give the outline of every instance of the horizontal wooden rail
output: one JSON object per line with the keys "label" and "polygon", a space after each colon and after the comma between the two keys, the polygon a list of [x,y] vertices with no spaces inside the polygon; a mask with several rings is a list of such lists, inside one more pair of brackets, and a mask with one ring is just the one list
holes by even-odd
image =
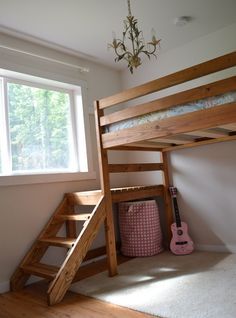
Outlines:
{"label": "horizontal wooden rail", "polygon": [[146,103],[130,107],[101,117],[100,120],[100,125],[102,126],[118,122],[124,120],[133,118],[147,114],[153,112],[167,109],[173,107],[177,105],[183,105],[190,102],[201,99],[219,95],[231,91],[236,90],[236,76],[234,76],[229,78],[218,81],[195,88],[174,94]]}
{"label": "horizontal wooden rail", "polygon": [[196,130],[200,130],[219,126],[236,122],[236,102],[232,103],[226,104],[212,108],[193,112],[152,122],[131,128],[120,130],[122,131],[107,133],[102,135],[103,148],[109,148],[121,145],[152,139],[190,132]]}
{"label": "horizontal wooden rail", "polygon": [[150,171],[154,171],[159,170],[157,171],[163,170],[163,164],[161,163],[141,163],[139,164],[109,164],[109,166],[108,168],[110,173],[132,172]]}
{"label": "horizontal wooden rail", "polygon": [[236,65],[236,52],[232,52],[223,56],[207,61],[185,69],[163,77],[149,82],[145,84],[129,89],[115,95],[98,100],[100,110],[135,98],[136,98],[174,86],[197,78],[216,72],[232,67]]}
{"label": "horizontal wooden rail", "polygon": [[159,196],[163,196],[164,192],[164,186],[162,185],[159,185],[155,186],[144,186],[139,188],[139,190],[137,186],[132,192],[132,188],[127,188],[127,191],[112,191],[112,201],[115,203],[126,201],[130,201],[134,200],[147,198]]}
{"label": "horizontal wooden rail", "polygon": [[[120,146],[112,148],[110,150],[116,151],[147,151],[158,152],[162,151],[163,147],[159,146],[160,145],[154,142],[144,142],[142,143],[137,143],[131,144],[124,146]],[[109,147],[108,149],[109,151]]]}

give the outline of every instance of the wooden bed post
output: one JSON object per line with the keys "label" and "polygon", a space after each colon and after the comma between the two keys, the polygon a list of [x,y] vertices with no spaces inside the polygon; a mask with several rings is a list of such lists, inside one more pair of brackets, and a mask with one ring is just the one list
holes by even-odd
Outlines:
{"label": "wooden bed post", "polygon": [[170,182],[169,179],[168,158],[167,152],[160,152],[161,160],[163,164],[163,175],[164,195],[165,213],[166,219],[167,231],[167,235],[168,245],[169,245],[171,238],[172,234],[171,233],[171,224],[173,223],[173,219],[172,206],[171,199],[169,191]]}
{"label": "wooden bed post", "polygon": [[99,116],[104,114],[103,110],[99,110],[99,101],[95,101],[95,116],[96,128],[97,140],[98,154],[100,175],[101,189],[104,195],[106,210],[106,216],[104,224],[105,226],[106,248],[107,249],[108,265],[109,275],[113,276],[117,274],[117,267],[116,246],[114,224],[113,218],[112,199],[110,185],[109,173],[108,164],[108,154],[106,149],[103,149],[102,142],[102,131],[101,127],[99,123],[100,121]]}

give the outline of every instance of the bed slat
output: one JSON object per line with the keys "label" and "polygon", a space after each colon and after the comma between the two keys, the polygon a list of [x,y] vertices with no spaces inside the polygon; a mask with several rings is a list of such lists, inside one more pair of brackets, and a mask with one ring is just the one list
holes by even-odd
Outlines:
{"label": "bed slat", "polygon": [[179,135],[171,137],[165,138],[160,138],[152,140],[152,142],[163,142],[171,144],[186,144],[190,143],[194,141],[194,137],[193,137],[186,135],[177,136]]}
{"label": "bed slat", "polygon": [[211,129],[207,130],[197,131],[186,133],[186,135],[197,136],[197,137],[210,138],[218,138],[225,137],[229,135],[228,132],[224,131],[222,131],[219,129]]}
{"label": "bed slat", "polygon": [[232,131],[236,131],[236,123],[232,124],[221,125],[220,128],[221,128]]}
{"label": "bed slat", "polygon": [[191,148],[199,146],[207,145],[222,142],[224,142],[236,140],[236,135],[232,135],[232,136],[223,137],[219,138],[214,138],[206,140],[198,141],[191,143],[190,143],[186,145],[181,145],[169,147],[162,149],[163,152],[167,152],[175,150],[183,149],[187,148]]}

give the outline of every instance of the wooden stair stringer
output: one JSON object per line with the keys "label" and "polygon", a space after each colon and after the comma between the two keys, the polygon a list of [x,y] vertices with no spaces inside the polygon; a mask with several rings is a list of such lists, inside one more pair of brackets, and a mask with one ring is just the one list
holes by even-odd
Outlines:
{"label": "wooden stair stringer", "polygon": [[59,303],[63,298],[66,292],[70,286],[88,250],[89,249],[106,217],[105,200],[103,195],[97,204],[94,209],[89,220],[85,223],[83,228],[74,245],[69,252],[65,260],[55,278],[51,283],[48,290],[48,304],[53,305]]}
{"label": "wooden stair stringer", "polygon": [[22,260],[13,274],[10,281],[10,287],[11,291],[16,291],[22,289],[29,278],[30,274],[24,271],[23,268],[24,266],[29,264],[38,263],[44,255],[49,247],[48,245],[40,243],[40,239],[49,236],[55,236],[60,229],[63,223],[64,223],[63,219],[59,222],[55,222],[55,218],[59,215],[68,213],[68,201],[66,195],[57,208],[40,234]]}

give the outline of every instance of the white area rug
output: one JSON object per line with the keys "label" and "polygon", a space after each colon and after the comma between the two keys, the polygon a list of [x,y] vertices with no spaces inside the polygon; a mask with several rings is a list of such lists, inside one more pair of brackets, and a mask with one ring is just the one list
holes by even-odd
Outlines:
{"label": "white area rug", "polygon": [[184,256],[176,256],[168,252],[165,252],[153,257],[137,258],[127,262],[119,266],[119,275],[111,278],[107,276],[107,271],[83,280],[73,285],[72,290],[79,293],[108,302],[165,318],[236,318],[236,254],[217,253],[209,252],[194,252],[193,254]]}

